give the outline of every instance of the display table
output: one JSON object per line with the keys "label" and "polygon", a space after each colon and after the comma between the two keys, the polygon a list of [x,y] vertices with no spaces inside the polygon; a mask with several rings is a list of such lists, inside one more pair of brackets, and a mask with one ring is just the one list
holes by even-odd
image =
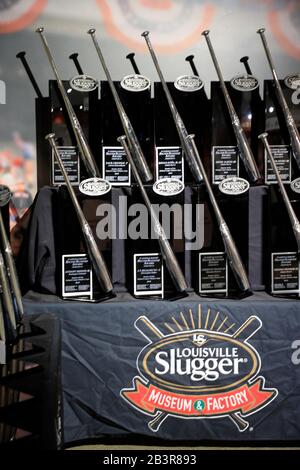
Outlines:
{"label": "display table", "polygon": [[193,295],[178,301],[135,300],[127,294],[120,294],[114,299],[98,304],[60,301],[57,297],[28,293],[25,300],[26,313],[54,313],[62,321],[62,376],[64,395],[64,439],[66,443],[94,437],[139,435],[175,441],[300,441],[300,302],[296,299],[275,299],[262,292],[241,300],[206,299]]}

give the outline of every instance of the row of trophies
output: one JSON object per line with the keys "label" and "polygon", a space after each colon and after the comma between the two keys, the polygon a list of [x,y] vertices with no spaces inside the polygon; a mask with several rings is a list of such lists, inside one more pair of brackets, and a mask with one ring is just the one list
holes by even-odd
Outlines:
{"label": "row of trophies", "polygon": [[[128,241],[125,250],[126,287],[137,297],[150,296],[175,298],[185,295],[191,287],[201,295],[249,295],[255,282],[249,280],[250,265],[249,240],[255,224],[260,224],[261,252],[266,244],[269,248],[262,258],[261,268],[269,273],[269,291],[274,294],[299,295],[299,272],[300,226],[298,218],[300,185],[300,139],[297,124],[300,117],[295,96],[300,85],[300,75],[289,76],[284,82],[278,79],[263,28],[258,31],[274,78],[265,82],[264,101],[260,99],[257,79],[253,76],[245,59],[247,73],[234,78],[229,85],[224,79],[208,31],[203,31],[219,80],[212,83],[211,100],[207,97],[191,55],[187,59],[191,64],[194,74],[179,77],[174,84],[166,82],[147,32],[142,33],[161,82],[154,83],[154,98],[151,98],[150,81],[139,73],[133,54],[129,54],[135,73],[118,82],[113,81],[93,29],[88,30],[108,81],[101,82],[101,100],[98,95],[97,80],[83,73],[76,54],[71,55],[79,72],[70,82],[62,81],[42,28],[37,28],[55,77],[50,83],[50,97],[43,98],[23,53],[18,54],[38,95],[36,103],[38,187],[65,185],[80,225],[85,254],[67,252],[71,234],[57,253],[60,263],[59,293],[67,299],[102,300],[114,295],[114,278],[111,274],[113,242],[100,242],[91,226],[85,200],[94,197],[98,204],[111,202],[117,190],[130,197],[132,202],[143,201],[155,235],[153,239]],[[193,257],[184,238],[178,240],[166,230],[155,208],[156,202],[172,206],[175,202],[185,209],[189,199],[192,207],[192,225],[201,223],[198,211],[199,202],[204,204],[204,242]],[[250,215],[252,204],[256,204],[253,220]],[[268,240],[264,241],[265,229],[271,233]],[[263,185],[262,170],[266,184],[270,183],[268,188]],[[276,226],[276,216],[281,227]]]}

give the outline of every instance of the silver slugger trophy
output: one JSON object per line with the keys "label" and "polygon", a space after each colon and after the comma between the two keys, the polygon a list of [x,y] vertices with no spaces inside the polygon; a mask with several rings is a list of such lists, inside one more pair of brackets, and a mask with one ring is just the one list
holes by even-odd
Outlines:
{"label": "silver slugger trophy", "polygon": [[[219,228],[223,241],[226,254],[228,258],[229,264],[232,270],[238,285],[242,292],[251,292],[250,283],[248,279],[247,274],[236,246],[229,229],[222,215],[216,199],[213,192],[203,165],[199,157],[201,171],[203,178],[208,194],[211,203],[218,223]],[[194,135],[188,135],[187,138],[189,142],[193,147],[193,151],[197,154],[198,152],[194,140]]]}
{"label": "silver slugger trophy", "polygon": [[268,135],[267,133],[263,133],[258,136],[263,142],[266,152],[271,164],[274,173],[276,177],[285,206],[288,213],[294,234],[297,244],[298,253],[300,253],[300,223],[295,213],[287,194],[286,190],[282,181],[277,167],[274,159],[272,153],[270,146],[267,139]]}
{"label": "silver slugger trophy", "polygon": [[132,171],[138,185],[154,226],[155,233],[157,234],[161,252],[166,265],[175,286],[179,292],[184,292],[187,288],[187,284],[179,264],[163,229],[152,206],[142,182],[134,161],[131,155],[129,147],[126,141],[126,136],[122,136],[117,139],[122,145],[125,151],[128,161],[131,166]]}
{"label": "silver slugger trophy", "polygon": [[36,31],[40,36],[44,46],[47,56],[55,77],[63,100],[66,108],[78,147],[82,159],[86,169],[90,177],[95,178],[99,178],[102,176],[100,174],[88,143],[80,124],[65,90],[57,68],[52,55],[45,36],[44,32],[44,28],[40,27]]}
{"label": "silver slugger trophy", "polygon": [[154,64],[160,79],[165,94],[172,114],[185,156],[186,159],[189,166],[194,179],[197,183],[201,183],[203,179],[200,168],[199,156],[195,153],[191,144],[189,140],[187,139],[188,133],[179,113],[172,98],[165,80],[161,70],[153,48],[149,36],[149,30],[141,33],[145,40],[152,58]]}
{"label": "silver slugger trophy", "polygon": [[46,136],[46,138],[51,146],[55,157],[63,176],[71,199],[79,221],[86,245],[89,257],[95,273],[104,293],[108,294],[112,292],[113,288],[111,277],[102,254],[99,249],[96,242],[91,229],[82,211],[77,199],[73,188],[69,180],[58,150],[55,140],[55,134],[52,133]]}
{"label": "silver slugger trophy", "polygon": [[139,142],[132,125],[125,111],[115,87],[109,71],[106,64],[101,50],[98,42],[95,35],[95,29],[91,29],[87,32],[91,37],[93,42],[100,61],[106,76],[118,111],[123,128],[127,138],[131,153],[134,159],[137,168],[141,177],[144,182],[148,182],[152,180],[152,175],[147,163],[145,157],[141,148]]}
{"label": "silver slugger trophy", "polygon": [[277,97],[279,102],[285,119],[289,135],[294,157],[297,163],[299,170],[300,168],[300,137],[299,132],[294,119],[287,104],[280,85],[278,77],[272,57],[265,37],[265,28],[261,28],[256,32],[260,35],[262,42],[266,55],[273,76]]}
{"label": "silver slugger trophy", "polygon": [[258,168],[251,149],[232,102],[230,97],[219,65],[210,39],[208,30],[202,31],[202,34],[206,40],[213,63],[219,79],[220,83],[221,89],[223,93],[231,120],[232,125],[235,135],[237,142],[237,146],[240,152],[240,156],[242,160],[249,177],[250,181],[254,183],[261,178]]}

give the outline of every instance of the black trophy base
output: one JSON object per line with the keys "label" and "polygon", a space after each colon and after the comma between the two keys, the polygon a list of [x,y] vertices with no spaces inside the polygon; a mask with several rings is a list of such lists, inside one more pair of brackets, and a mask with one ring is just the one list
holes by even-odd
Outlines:
{"label": "black trophy base", "polygon": [[117,295],[113,293],[109,293],[109,294],[101,296],[99,296],[95,295],[93,298],[83,297],[77,296],[79,297],[65,297],[61,296],[60,298],[65,301],[81,302],[90,303],[98,303],[115,298],[116,296]]}
{"label": "black trophy base", "polygon": [[202,298],[226,299],[231,300],[241,300],[249,297],[254,294],[253,293],[252,291],[248,291],[244,292],[240,291],[230,291],[226,293],[212,293],[214,292],[208,293],[201,293],[197,292],[197,295]]}
{"label": "black trophy base", "polygon": [[295,300],[300,299],[300,292],[298,293],[288,293],[284,294],[284,293],[279,294],[276,293],[268,292],[268,294],[275,298],[282,299],[291,299]]}
{"label": "black trophy base", "polygon": [[131,293],[134,298],[138,300],[151,300],[166,301],[164,300],[171,301],[175,301],[188,297],[188,293],[186,292],[181,292],[167,291],[166,293],[165,291],[163,296],[158,294],[148,295],[143,294],[139,295],[138,295]]}

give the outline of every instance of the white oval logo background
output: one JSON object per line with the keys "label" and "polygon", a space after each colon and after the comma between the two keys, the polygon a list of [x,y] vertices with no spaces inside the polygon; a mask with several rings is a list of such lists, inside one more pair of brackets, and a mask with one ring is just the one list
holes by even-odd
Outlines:
{"label": "white oval logo background", "polygon": [[285,85],[289,88],[293,90],[300,88],[300,74],[294,74],[296,75],[291,75],[286,77],[284,80]]}
{"label": "white oval logo background", "polygon": [[204,83],[198,76],[194,75],[185,75],[177,78],[174,83],[175,88],[181,91],[188,92],[193,92],[201,89],[204,85]]}
{"label": "white oval logo background", "polygon": [[248,191],[250,185],[248,181],[242,178],[236,177],[231,177],[223,180],[218,186],[219,190],[224,194],[231,195],[237,195],[242,194]]}
{"label": "white oval logo background", "polygon": [[300,193],[300,177],[296,179],[291,182],[290,185],[291,189],[296,193]]}
{"label": "white oval logo background", "polygon": [[258,79],[251,75],[239,75],[234,77],[233,77],[230,82],[231,86],[235,89],[242,92],[251,91],[255,90],[259,85]]}
{"label": "white oval logo background", "polygon": [[153,184],[153,190],[156,194],[164,196],[173,196],[181,193],[184,189],[184,183],[178,179],[176,178],[165,178],[157,181]]}
{"label": "white oval logo background", "polygon": [[93,196],[99,196],[103,195],[107,193],[111,190],[111,186],[109,182],[107,180],[100,178],[95,177],[93,178],[89,178],[84,180],[80,183],[79,188],[80,192],[86,195]]}
{"label": "white oval logo background", "polygon": [[149,79],[145,76],[136,74],[126,76],[122,79],[121,84],[122,88],[128,91],[137,92],[143,91],[149,88],[150,88],[151,83]]}
{"label": "white oval logo background", "polygon": [[90,92],[94,90],[98,87],[98,81],[92,77],[85,75],[77,75],[70,80],[70,86],[75,90],[81,92]]}

